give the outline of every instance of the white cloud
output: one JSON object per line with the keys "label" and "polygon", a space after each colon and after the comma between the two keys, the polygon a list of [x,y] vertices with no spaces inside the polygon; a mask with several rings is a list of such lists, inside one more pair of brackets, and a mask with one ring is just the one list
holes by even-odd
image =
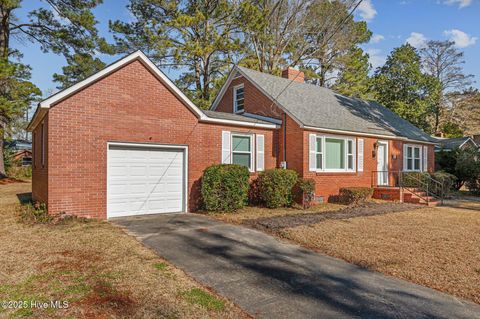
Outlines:
{"label": "white cloud", "polygon": [[458,5],[460,9],[461,8],[467,7],[472,4],[473,0],[446,0],[442,3],[449,5]]}
{"label": "white cloud", "polygon": [[415,32],[411,32],[410,36],[406,39],[406,42],[416,48],[421,48],[425,47],[427,40],[427,38],[421,33]]}
{"label": "white cloud", "polygon": [[385,39],[385,37],[383,35],[379,34],[375,34],[371,37],[370,42],[373,43],[378,43]]}
{"label": "white cloud", "polygon": [[383,52],[379,49],[370,48],[365,50],[365,51],[369,56],[369,61],[372,65],[373,70],[374,70],[378,67],[383,66],[386,60],[386,56],[381,53]]}
{"label": "white cloud", "polygon": [[444,35],[449,38],[449,40],[453,41],[458,48],[464,48],[475,44],[478,39],[477,37],[473,37],[462,31],[457,29],[451,29],[453,30],[448,30],[444,31]]}
{"label": "white cloud", "polygon": [[370,21],[376,16],[377,12],[373,6],[371,0],[364,0],[358,7],[358,12],[361,18],[367,21],[367,22]]}

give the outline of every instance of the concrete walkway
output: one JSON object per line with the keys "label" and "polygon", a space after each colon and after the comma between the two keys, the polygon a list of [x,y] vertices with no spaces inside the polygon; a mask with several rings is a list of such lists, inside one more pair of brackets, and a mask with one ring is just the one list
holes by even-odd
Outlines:
{"label": "concrete walkway", "polygon": [[306,249],[280,241],[264,233],[238,226],[227,224],[194,214],[183,214],[171,215],[159,214],[147,216],[115,219],[111,222],[126,228],[128,232],[138,237],[143,243],[180,268],[204,285],[211,287],[220,294],[231,300],[253,316],[260,318],[415,318],[480,318],[480,306],[433,290],[366,270],[340,260],[316,253]]}

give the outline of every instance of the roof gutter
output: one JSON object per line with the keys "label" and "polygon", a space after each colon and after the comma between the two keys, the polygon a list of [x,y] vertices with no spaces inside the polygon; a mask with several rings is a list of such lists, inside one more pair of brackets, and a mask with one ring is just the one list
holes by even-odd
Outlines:
{"label": "roof gutter", "polygon": [[347,134],[357,136],[364,136],[378,138],[390,139],[406,141],[425,144],[436,145],[440,143],[429,142],[427,141],[414,140],[399,136],[393,136],[377,134],[368,133],[356,132],[344,130],[340,130],[321,128],[309,126],[306,126],[302,125],[301,127],[308,130],[320,131],[321,132],[332,133]]}
{"label": "roof gutter", "polygon": [[228,125],[241,126],[256,128],[276,129],[280,128],[280,125],[274,124],[270,124],[254,122],[246,122],[230,120],[213,118],[205,116],[199,119],[199,121],[203,122],[219,124],[224,124]]}

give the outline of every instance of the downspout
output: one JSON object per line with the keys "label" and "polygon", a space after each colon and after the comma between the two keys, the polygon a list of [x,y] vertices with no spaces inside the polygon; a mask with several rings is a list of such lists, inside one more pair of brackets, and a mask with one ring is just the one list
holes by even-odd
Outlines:
{"label": "downspout", "polygon": [[286,161],[287,153],[286,141],[287,135],[286,131],[287,121],[287,115],[284,111],[283,129],[283,139],[284,143],[283,148],[283,157],[284,163],[283,168],[287,169],[287,159]]}

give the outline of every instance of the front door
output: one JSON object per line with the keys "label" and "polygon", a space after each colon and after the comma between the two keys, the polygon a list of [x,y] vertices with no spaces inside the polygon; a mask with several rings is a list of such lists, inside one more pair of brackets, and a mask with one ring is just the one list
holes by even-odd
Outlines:
{"label": "front door", "polygon": [[388,185],[388,162],[387,164],[388,156],[388,144],[384,142],[379,142],[378,144],[377,157],[377,185],[381,185],[385,186]]}

